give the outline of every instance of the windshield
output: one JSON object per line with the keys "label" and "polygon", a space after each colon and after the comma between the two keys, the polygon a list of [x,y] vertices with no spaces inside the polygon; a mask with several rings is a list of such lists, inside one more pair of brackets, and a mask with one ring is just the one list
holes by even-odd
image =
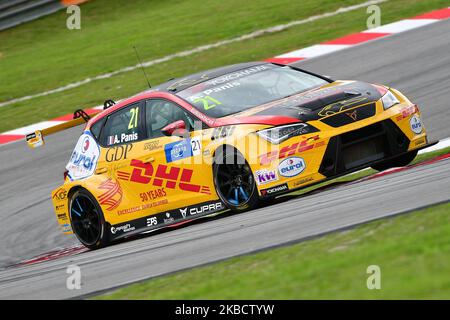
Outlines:
{"label": "windshield", "polygon": [[318,77],[286,66],[282,67],[270,64],[265,64],[252,67],[224,75],[201,83],[188,88],[176,94],[189,102],[200,111],[211,117],[218,118],[246,110],[250,108],[276,100],[320,86],[329,83]]}

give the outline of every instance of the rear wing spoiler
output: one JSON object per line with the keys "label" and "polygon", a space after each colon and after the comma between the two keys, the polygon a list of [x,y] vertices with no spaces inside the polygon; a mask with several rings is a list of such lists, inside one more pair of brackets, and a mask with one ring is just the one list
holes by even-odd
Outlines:
{"label": "rear wing spoiler", "polygon": [[62,131],[69,128],[74,127],[87,122],[93,117],[104,110],[98,110],[98,112],[94,112],[89,115],[83,110],[79,109],[74,112],[73,116],[73,120],[68,121],[51,127],[36,131],[32,133],[26,135],[25,139],[27,144],[30,148],[36,148],[45,145],[44,136],[45,136]]}

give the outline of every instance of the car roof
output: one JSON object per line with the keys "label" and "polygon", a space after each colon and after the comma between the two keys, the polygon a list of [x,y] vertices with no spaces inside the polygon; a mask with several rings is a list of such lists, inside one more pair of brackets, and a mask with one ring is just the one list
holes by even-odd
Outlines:
{"label": "car roof", "polygon": [[249,62],[230,65],[200,72],[183,77],[172,79],[168,81],[153,88],[153,90],[166,91],[171,93],[175,93],[183,90],[202,82],[227,74],[240,70],[252,67],[270,63],[268,62],[257,61],[259,62]]}

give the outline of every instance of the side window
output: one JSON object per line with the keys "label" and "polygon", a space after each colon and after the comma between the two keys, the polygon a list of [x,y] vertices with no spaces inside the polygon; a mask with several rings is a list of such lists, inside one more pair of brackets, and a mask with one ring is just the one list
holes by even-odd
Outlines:
{"label": "side window", "polygon": [[100,135],[100,133],[104,123],[105,123],[106,118],[102,118],[96,122],[91,126],[90,130],[94,137],[98,140]]}
{"label": "side window", "polygon": [[159,99],[152,99],[146,101],[146,121],[147,137],[151,139],[152,138],[157,138],[163,136],[161,129],[170,124],[176,121],[181,120],[185,121],[186,128],[188,131],[192,131],[194,127],[194,118],[182,108],[174,103],[167,100]]}
{"label": "side window", "polygon": [[121,109],[108,116],[106,123],[101,133],[101,145],[108,146],[119,144],[133,142],[142,139],[140,131],[140,116],[142,112],[140,102]]}

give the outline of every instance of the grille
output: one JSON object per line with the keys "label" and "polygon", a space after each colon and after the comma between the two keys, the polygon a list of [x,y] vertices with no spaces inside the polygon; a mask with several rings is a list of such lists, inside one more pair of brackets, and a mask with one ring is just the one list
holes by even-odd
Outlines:
{"label": "grille", "polygon": [[319,172],[327,177],[345,173],[355,169],[367,167],[373,162],[397,155],[406,152],[410,141],[394,123],[390,120],[385,120],[360,129],[348,132],[331,138],[321,164]]}

